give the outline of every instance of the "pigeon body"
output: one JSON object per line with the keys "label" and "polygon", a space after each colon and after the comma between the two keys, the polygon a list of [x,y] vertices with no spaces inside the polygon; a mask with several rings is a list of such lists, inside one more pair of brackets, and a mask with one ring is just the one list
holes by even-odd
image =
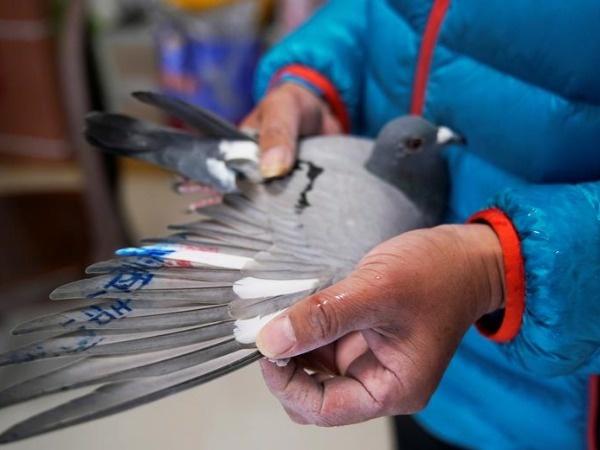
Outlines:
{"label": "pigeon body", "polygon": [[402,232],[439,223],[445,205],[447,178],[439,147],[456,137],[416,117],[405,117],[389,122],[376,141],[346,136],[315,137],[301,141],[297,166],[288,177],[261,183],[258,174],[258,148],[253,138],[206,112],[179,101],[151,93],[139,93],[136,97],[182,119],[200,132],[199,136],[152,125],[122,115],[93,113],[88,119],[87,138],[104,149],[160,164],[226,194],[223,203],[198,210],[198,220],[172,227],[171,236],[146,240],[140,247],[120,249],[115,259],[94,264],[86,270],[92,277],[62,286],[52,293],[53,300],[82,299],[81,307],[34,319],[15,328],[14,334],[42,333],[48,337],[0,356],[0,365],[56,358],[59,366],[0,391],[0,408],[57,391],[90,385],[100,385],[96,390],[19,423],[0,436],[0,442],[8,442],[112,414],[188,388],[235,370],[261,357],[254,344],[257,333],[266,322],[297,301],[344,278],[372,247]]}

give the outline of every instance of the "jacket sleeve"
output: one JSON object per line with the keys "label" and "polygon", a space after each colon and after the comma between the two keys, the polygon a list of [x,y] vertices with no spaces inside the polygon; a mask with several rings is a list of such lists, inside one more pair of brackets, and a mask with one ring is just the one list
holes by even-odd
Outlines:
{"label": "jacket sleeve", "polygon": [[600,64],[600,29],[597,25],[600,14],[600,1],[580,0],[576,7],[559,0],[546,0],[542,9],[529,2],[511,2],[510,8],[503,0],[491,0],[486,2],[468,1],[452,2],[441,30],[428,83],[426,115],[435,123],[450,127],[465,137],[469,150],[504,170],[536,183],[559,183],[593,181],[600,178],[600,159],[597,152],[600,139],[600,84],[597,77]]}
{"label": "jacket sleeve", "polygon": [[312,85],[321,93],[345,128],[349,130],[351,123],[356,123],[361,95],[364,61],[364,44],[366,24],[366,0],[330,0],[305,24],[273,48],[262,60],[257,71],[255,83],[255,95],[258,100],[263,96],[271,84],[284,76],[292,76]]}
{"label": "jacket sleeve", "polygon": [[545,375],[558,375],[576,372],[584,374],[600,373],[600,182],[563,185],[535,185],[506,191],[495,198],[492,208],[474,215],[471,222],[487,222],[496,232],[503,247],[505,272],[505,309],[482,319],[478,325],[483,334],[498,342],[510,357],[527,369]]}

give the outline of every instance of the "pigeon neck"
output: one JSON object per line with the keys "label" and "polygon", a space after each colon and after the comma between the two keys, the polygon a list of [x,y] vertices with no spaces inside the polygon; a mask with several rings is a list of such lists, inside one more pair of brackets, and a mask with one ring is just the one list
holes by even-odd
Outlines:
{"label": "pigeon neck", "polygon": [[384,180],[403,192],[418,208],[425,212],[430,211],[442,211],[446,203],[448,180],[447,168],[441,152],[437,151],[426,154],[425,153],[404,157],[399,156],[387,151],[381,151],[376,147],[366,166],[367,170],[379,178]]}

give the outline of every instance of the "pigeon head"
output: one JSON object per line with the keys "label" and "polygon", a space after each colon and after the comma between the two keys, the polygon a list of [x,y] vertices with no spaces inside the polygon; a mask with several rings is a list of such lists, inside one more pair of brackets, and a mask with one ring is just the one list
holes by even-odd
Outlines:
{"label": "pigeon head", "polygon": [[442,148],[449,144],[464,144],[464,140],[458,135],[448,128],[436,126],[420,116],[408,115],[394,119],[384,126],[377,137],[372,153],[366,164],[366,168],[374,175],[385,180],[404,192],[423,208],[438,207],[440,202],[439,192],[445,193],[448,180],[446,165],[441,153]]}
{"label": "pigeon head", "polygon": [[429,156],[437,157],[441,148],[445,145],[453,143],[462,144],[464,140],[447,127],[437,127],[422,117],[414,115],[407,115],[395,119],[386,124],[378,135],[373,157],[382,156],[389,163],[390,157],[399,160],[412,157],[416,159],[422,159]]}

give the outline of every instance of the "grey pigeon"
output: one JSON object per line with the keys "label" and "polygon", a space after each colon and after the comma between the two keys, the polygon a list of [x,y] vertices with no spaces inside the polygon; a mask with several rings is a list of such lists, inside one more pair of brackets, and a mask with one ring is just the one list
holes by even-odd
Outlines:
{"label": "grey pigeon", "polygon": [[258,147],[254,139],[208,112],[159,94],[137,93],[137,98],[180,118],[197,131],[196,135],[146,123],[123,115],[94,113],[87,118],[87,139],[103,149],[140,158],[171,169],[226,194],[223,203],[198,210],[198,221],[171,227],[173,233],[164,238],[147,240],[139,247],[119,250],[115,259],[94,264],[86,270],[92,277],[62,286],[50,294],[53,300],[83,299],[80,307],[30,320],[13,329],[14,334],[39,333],[45,338],[0,356],[0,366],[54,358],[60,363],[49,369],[43,363],[38,375],[0,391],[0,408],[67,389],[96,385],[96,389],[18,423],[0,436],[0,443],[10,442],[116,413],[200,384],[247,365],[260,357],[254,344],[256,334],[267,321],[297,301],[344,278],[373,246],[405,231],[439,224],[446,203],[447,171],[440,150],[443,145],[460,139],[445,127],[436,127],[418,116],[403,116],[384,126],[376,141],[348,136],[317,137],[301,140],[297,165],[288,177],[261,183],[257,172]]}

